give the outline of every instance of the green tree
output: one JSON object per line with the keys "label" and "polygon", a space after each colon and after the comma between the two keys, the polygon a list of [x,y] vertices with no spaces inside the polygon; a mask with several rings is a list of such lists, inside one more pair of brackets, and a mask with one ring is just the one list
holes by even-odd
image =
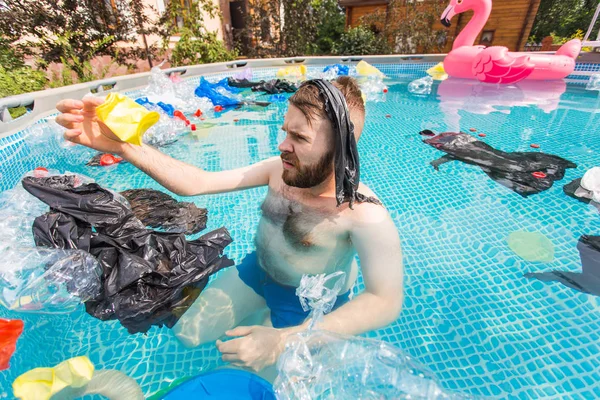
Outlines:
{"label": "green tree", "polygon": [[598,0],[541,0],[541,2],[532,28],[531,35],[536,37],[539,41],[548,36],[554,36],[566,38],[573,36],[579,30],[586,32],[591,21],[596,8],[598,4]]}
{"label": "green tree", "polygon": [[318,19],[317,26],[317,32],[313,42],[309,46],[309,53],[317,55],[327,55],[333,53],[333,48],[335,43],[339,42],[345,29],[345,14],[344,9],[339,6],[337,0],[313,0],[312,6]]}
{"label": "green tree", "polygon": [[[139,50],[135,45],[125,48],[117,47],[117,42],[132,43],[137,41],[138,33],[149,34],[151,22],[148,16],[148,11],[141,0],[116,0],[112,2],[108,0],[2,0],[0,7],[0,33],[5,40],[13,44],[20,43],[21,50],[26,54],[37,57],[39,66],[45,68],[50,62],[61,62],[76,73],[81,80],[86,80],[89,73],[85,65],[96,55],[108,55],[123,63],[136,56]],[[150,58],[149,49],[143,49],[146,56]]]}
{"label": "green tree", "polygon": [[342,35],[338,42],[333,45],[333,50],[334,54],[343,55],[369,55],[386,54],[390,52],[389,46],[384,38],[378,36],[369,28],[362,26],[358,26],[350,29]]}
{"label": "green tree", "polygon": [[172,52],[171,61],[173,65],[185,65],[228,61],[236,58],[236,53],[228,51],[223,41],[219,40],[216,32],[212,32],[207,29],[204,21],[203,12],[213,19],[218,16],[218,9],[212,1],[208,0],[192,1],[189,7],[184,7],[180,1],[170,1],[165,11],[159,20],[161,37],[163,37],[163,45],[167,46],[170,36],[178,33],[180,37]]}

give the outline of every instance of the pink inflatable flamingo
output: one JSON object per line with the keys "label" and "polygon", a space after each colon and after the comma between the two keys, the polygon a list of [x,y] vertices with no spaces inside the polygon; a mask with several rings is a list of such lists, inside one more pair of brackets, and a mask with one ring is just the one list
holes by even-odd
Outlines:
{"label": "pink inflatable flamingo", "polygon": [[581,49],[581,42],[575,39],[566,43],[554,54],[530,53],[519,53],[509,52],[506,47],[498,46],[487,47],[474,45],[476,38],[485,25],[491,12],[492,6],[492,0],[452,0],[441,16],[441,21],[444,26],[449,27],[450,21],[454,15],[470,10],[474,10],[474,15],[467,25],[460,33],[454,41],[452,50],[446,57],[443,62],[445,70],[449,76],[469,79],[476,78],[481,82],[511,84],[525,79],[532,80],[551,80],[562,79],[574,71],[575,61]]}

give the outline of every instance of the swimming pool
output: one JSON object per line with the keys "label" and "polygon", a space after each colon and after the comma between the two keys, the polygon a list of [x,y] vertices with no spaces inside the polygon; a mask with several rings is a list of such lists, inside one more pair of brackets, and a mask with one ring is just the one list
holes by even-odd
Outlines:
{"label": "swimming pool", "polygon": [[[446,83],[435,83],[430,94],[408,93],[408,83],[425,75],[425,70],[434,64],[388,65],[377,65],[390,77],[384,101],[367,103],[366,127],[359,143],[363,182],[378,194],[393,217],[402,238],[406,276],[406,299],[401,318],[390,326],[367,336],[385,340],[399,346],[433,370],[445,388],[475,395],[522,398],[560,397],[565,398],[600,398],[600,337],[600,299],[557,284],[524,279],[525,272],[559,269],[577,271],[581,266],[576,245],[581,234],[600,234],[600,217],[595,209],[563,195],[562,186],[597,164],[600,151],[600,96],[574,83],[560,89],[544,83],[512,88],[475,84],[451,87]],[[0,317],[24,319],[25,327],[9,370],[0,373],[0,398],[11,396],[10,384],[21,373],[39,366],[51,366],[71,357],[87,354],[98,369],[117,369],[136,379],[148,396],[179,378],[210,370],[220,364],[216,348],[211,344],[191,350],[182,347],[168,329],[151,329],[148,335],[130,335],[116,322],[99,322],[85,313],[83,307],[69,315],[32,315],[0,310]],[[488,178],[479,168],[458,162],[444,164],[437,173],[428,163],[444,154],[421,142],[420,130],[469,132],[470,127],[485,135],[484,142],[504,151],[529,151],[532,143],[540,144],[540,150],[566,158],[578,164],[549,190],[525,199]],[[277,143],[283,138],[280,128],[287,105],[276,102],[266,109],[243,108],[222,114],[211,126],[162,149],[165,153],[211,171],[240,167],[277,154]],[[160,186],[128,163],[109,170],[84,166],[94,151],[65,145],[42,121],[22,132],[0,140],[0,190],[14,187],[23,173],[39,166],[85,174],[114,190]],[[197,205],[209,209],[208,230],[226,226],[235,240],[225,252],[238,263],[252,248],[252,238],[260,216],[259,205],[267,190],[259,188],[246,191],[192,198]],[[509,234],[520,229],[545,234],[555,246],[555,259],[552,263],[526,262],[510,250],[506,241]],[[273,77],[275,68],[255,72]]]}

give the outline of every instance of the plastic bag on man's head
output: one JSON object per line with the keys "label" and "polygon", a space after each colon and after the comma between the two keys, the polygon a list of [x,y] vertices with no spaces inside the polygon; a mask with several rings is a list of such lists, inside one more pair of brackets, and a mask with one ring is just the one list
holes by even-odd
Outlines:
{"label": "plastic bag on man's head", "polygon": [[5,248],[0,263],[0,304],[8,309],[22,312],[51,313],[64,313],[71,312],[83,302],[96,297],[102,290],[101,278],[102,272],[101,266],[93,256],[81,250],[68,250],[37,248]]}

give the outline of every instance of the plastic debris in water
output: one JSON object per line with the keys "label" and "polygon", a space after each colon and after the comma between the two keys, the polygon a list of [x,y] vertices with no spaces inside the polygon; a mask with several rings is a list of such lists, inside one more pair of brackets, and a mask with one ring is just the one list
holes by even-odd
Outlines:
{"label": "plastic debris in water", "polygon": [[356,72],[358,75],[367,76],[371,76],[373,75],[378,76],[382,78],[386,76],[378,69],[372,65],[363,60],[356,65]]}
{"label": "plastic debris in water", "polygon": [[19,320],[0,319],[0,371],[9,368],[9,361],[16,349],[16,343],[23,330],[23,321]]}
{"label": "plastic debris in water", "polygon": [[546,236],[538,232],[516,231],[510,234],[507,239],[509,247],[520,257],[527,261],[553,262],[554,258],[554,245]]}
{"label": "plastic debris in water", "polygon": [[274,389],[279,400],[342,399],[465,399],[462,395],[455,394],[444,391],[435,379],[433,373],[396,347],[385,342],[358,337],[345,336],[326,331],[318,330],[318,323],[324,314],[331,310],[345,281],[345,273],[337,272],[330,275],[303,276],[296,293],[299,297],[304,310],[312,309],[310,327],[305,331],[290,337],[277,364],[278,375],[274,383]]}
{"label": "plastic debris in water", "polygon": [[427,76],[422,78],[417,79],[409,83],[408,88],[408,92],[415,94],[430,94],[432,89],[433,82],[433,78],[431,76]]}
{"label": "plastic debris in water", "polygon": [[111,139],[116,139],[139,146],[142,144],[142,137],[146,131],[160,119],[160,114],[153,111],[149,111],[144,107],[127,97],[118,93],[110,93],[107,97],[104,103],[96,108],[96,114],[99,120],[109,127],[116,137],[111,137]]}
{"label": "plastic debris in water", "polygon": [[590,77],[586,86],[586,90],[593,90],[600,91],[600,72],[599,74],[595,74]]}
{"label": "plastic debris in water", "polygon": [[13,384],[13,391],[16,398],[24,400],[47,400],[59,392],[68,387],[81,387],[87,384],[92,378],[94,371],[94,367],[90,360],[84,356],[69,359],[51,368],[35,368],[17,377]]}
{"label": "plastic debris in water", "polygon": [[307,74],[307,69],[306,65],[301,65],[297,66],[293,66],[285,67],[279,69],[276,74],[277,77],[284,77],[290,79],[296,78],[298,79],[303,77]]}
{"label": "plastic debris in water", "polygon": [[426,73],[435,80],[442,81],[447,79],[448,78],[448,74],[446,73],[442,62],[441,62],[427,70]]}

